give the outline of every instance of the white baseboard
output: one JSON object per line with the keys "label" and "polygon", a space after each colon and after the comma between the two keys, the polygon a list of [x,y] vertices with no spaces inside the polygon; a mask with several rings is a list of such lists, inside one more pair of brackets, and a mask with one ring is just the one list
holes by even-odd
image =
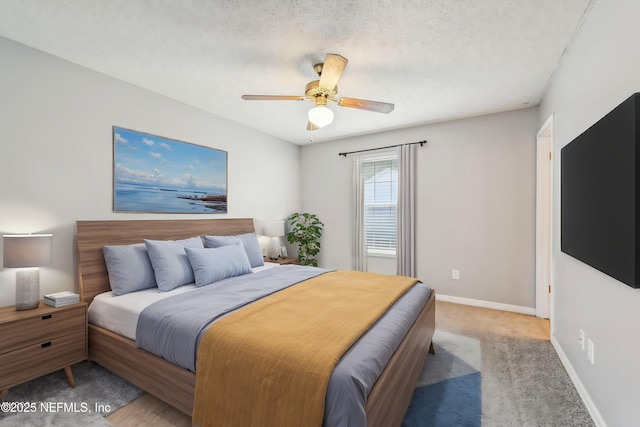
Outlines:
{"label": "white baseboard", "polygon": [[536,316],[536,312],[535,308],[526,307],[480,300],[466,298],[453,296],[444,295],[436,293],[436,300],[448,302],[493,309]]}
{"label": "white baseboard", "polygon": [[552,335],[551,342],[572,381],[582,400],[585,406],[592,418],[596,427],[606,427],[606,424],[590,396],[563,350],[560,344],[556,338]]}

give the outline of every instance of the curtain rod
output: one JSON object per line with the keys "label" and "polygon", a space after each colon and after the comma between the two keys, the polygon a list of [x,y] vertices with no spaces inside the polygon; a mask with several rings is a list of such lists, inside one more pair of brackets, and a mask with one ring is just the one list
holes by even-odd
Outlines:
{"label": "curtain rod", "polygon": [[388,146],[369,149],[366,149],[348,152],[344,152],[338,153],[339,156],[343,156],[346,157],[347,155],[356,153],[372,151],[384,149],[397,147],[405,145],[409,145],[420,144],[421,147],[428,142],[425,140],[421,140],[423,141],[420,141],[409,143],[392,145]]}

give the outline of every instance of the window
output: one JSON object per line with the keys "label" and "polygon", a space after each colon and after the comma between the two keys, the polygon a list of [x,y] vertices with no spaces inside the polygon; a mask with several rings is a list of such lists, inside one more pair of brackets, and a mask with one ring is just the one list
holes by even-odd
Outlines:
{"label": "window", "polygon": [[364,180],[364,220],[366,236],[367,255],[395,256],[397,241],[396,235],[397,225],[397,205],[398,179],[397,156],[392,154],[387,156],[362,160],[362,172]]}

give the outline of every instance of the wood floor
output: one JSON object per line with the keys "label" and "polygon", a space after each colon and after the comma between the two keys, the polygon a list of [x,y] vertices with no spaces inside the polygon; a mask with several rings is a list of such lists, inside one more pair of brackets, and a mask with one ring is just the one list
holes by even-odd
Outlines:
{"label": "wood floor", "polygon": [[190,417],[177,410],[158,399],[146,393],[140,397],[116,412],[108,416],[107,420],[117,427],[172,427],[176,426],[181,427],[191,427],[192,425]]}
{"label": "wood floor", "polygon": [[[467,336],[481,338],[488,335],[515,336],[527,337],[548,340],[550,335],[550,328],[549,321],[531,316],[514,313],[436,301],[436,328],[445,331]],[[116,427],[157,427],[192,426],[190,417],[176,410],[150,395],[145,394],[106,418]]]}

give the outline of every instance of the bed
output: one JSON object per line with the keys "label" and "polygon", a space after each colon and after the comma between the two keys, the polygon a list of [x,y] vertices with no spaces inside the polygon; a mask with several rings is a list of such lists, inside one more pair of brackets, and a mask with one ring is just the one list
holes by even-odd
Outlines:
{"label": "bed", "polygon": [[[77,221],[78,280],[82,300],[90,304],[96,296],[110,290],[110,286],[103,251],[104,245],[123,245],[141,243],[143,239],[174,240],[206,235],[230,236],[254,232],[253,219],[197,219],[193,220],[136,220],[114,221]],[[181,411],[191,416],[193,409],[196,377],[194,373],[138,348],[135,341],[103,328],[89,324],[89,358]],[[435,326],[435,298],[432,290],[427,302],[377,380],[368,396],[365,409],[367,426],[399,426],[405,414],[428,351],[433,349],[431,341]]]}

